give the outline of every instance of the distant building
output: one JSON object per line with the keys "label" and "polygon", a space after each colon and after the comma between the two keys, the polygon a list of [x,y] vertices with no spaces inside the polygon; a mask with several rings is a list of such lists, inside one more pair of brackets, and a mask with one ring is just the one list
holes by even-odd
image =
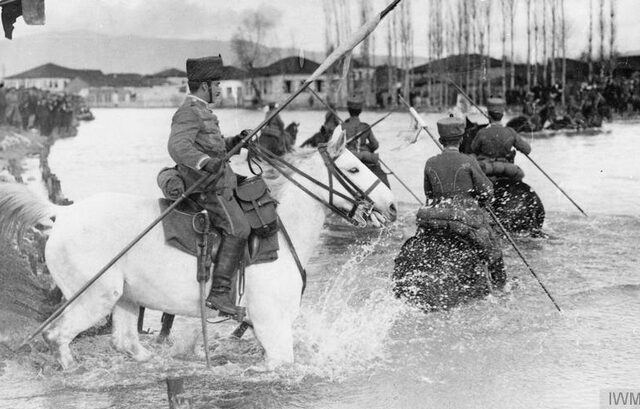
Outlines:
{"label": "distant building", "polygon": [[52,63],[48,63],[43,65],[21,73],[4,78],[6,88],[31,88],[31,87],[54,92],[63,92],[67,86],[74,78],[81,77],[94,77],[103,75],[101,71],[97,70],[82,70],[63,67]]}
{"label": "distant building", "polygon": [[244,81],[247,75],[245,71],[233,66],[225,66],[220,84],[222,92],[222,100],[219,106],[226,107],[239,107],[243,105],[245,86]]}
{"label": "distant building", "polygon": [[[244,106],[254,106],[257,102],[258,96],[257,89],[263,102],[276,102],[284,100],[294,93],[319,66],[319,64],[306,58],[294,57],[288,57],[277,61],[270,65],[257,69],[252,80],[248,75],[244,80],[244,89],[246,90],[243,96]],[[320,103],[311,95],[307,94],[306,98],[302,96],[294,100],[290,106],[307,107],[317,107]],[[325,98],[326,95],[326,78],[323,74],[312,84],[313,90]]]}

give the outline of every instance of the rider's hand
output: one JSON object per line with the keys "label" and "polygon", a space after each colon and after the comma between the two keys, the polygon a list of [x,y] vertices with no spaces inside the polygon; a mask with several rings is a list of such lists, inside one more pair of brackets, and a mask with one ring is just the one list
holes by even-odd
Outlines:
{"label": "rider's hand", "polygon": [[243,130],[240,134],[241,137],[243,138],[250,134],[252,131],[252,129],[247,129]]}
{"label": "rider's hand", "polygon": [[205,163],[202,169],[210,173],[217,173],[220,169],[221,168],[223,163],[222,160],[215,158],[209,158]]}

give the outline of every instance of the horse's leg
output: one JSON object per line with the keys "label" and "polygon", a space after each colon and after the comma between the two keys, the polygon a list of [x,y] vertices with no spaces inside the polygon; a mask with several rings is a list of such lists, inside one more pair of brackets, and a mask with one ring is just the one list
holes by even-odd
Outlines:
{"label": "horse's leg", "polygon": [[274,308],[273,303],[267,302],[254,303],[248,311],[252,321],[255,334],[257,338],[265,350],[267,369],[272,370],[278,366],[285,363],[293,363],[294,358],[293,351],[293,344],[292,321],[288,318],[288,314],[283,312],[278,308]]}
{"label": "horse's leg", "polygon": [[122,297],[117,303],[113,311],[113,327],[112,338],[113,344],[117,350],[131,355],[137,361],[144,361],[152,358],[152,353],[142,346],[139,341],[137,327],[138,314],[140,306]]}
{"label": "horse's leg", "polygon": [[54,321],[50,328],[44,332],[43,336],[52,349],[57,350],[55,353],[57,358],[63,369],[68,369],[75,363],[68,344],[81,332],[96,324],[103,318],[109,314],[122,294],[122,290],[116,290],[112,288],[105,288],[96,283],[96,286],[88,289],[86,293],[79,297],[74,303],[70,304],[58,320]]}

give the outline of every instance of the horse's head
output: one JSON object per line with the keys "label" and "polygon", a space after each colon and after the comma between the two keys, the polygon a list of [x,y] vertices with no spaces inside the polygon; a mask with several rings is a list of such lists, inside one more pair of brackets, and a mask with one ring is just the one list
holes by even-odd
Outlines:
{"label": "horse's head", "polygon": [[300,123],[298,122],[291,122],[285,129],[285,130],[289,135],[293,137],[294,141],[296,139]]}
{"label": "horse's head", "polygon": [[[354,212],[354,200],[365,206],[372,206],[373,211],[370,220],[375,224],[386,219],[392,221],[396,220],[397,212],[393,195],[389,188],[379,180],[377,176],[352,153],[346,147],[347,138],[345,132],[337,128],[326,146],[320,146],[320,152],[323,157],[325,165],[330,172],[323,172],[325,176],[319,180],[329,185],[340,194],[336,195],[324,194],[332,204],[346,212]],[[346,178],[346,184],[341,181],[341,177]]]}

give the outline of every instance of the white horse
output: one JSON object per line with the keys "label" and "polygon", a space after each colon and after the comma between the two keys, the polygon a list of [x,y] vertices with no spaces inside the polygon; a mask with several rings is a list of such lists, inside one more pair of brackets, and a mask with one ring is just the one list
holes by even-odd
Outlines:
{"label": "white horse", "polygon": [[[135,360],[144,361],[153,355],[139,342],[136,324],[139,306],[174,314],[199,317],[199,288],[195,278],[196,258],[167,245],[161,227],[156,226],[57,318],[43,334],[64,369],[75,364],[69,345],[77,334],[95,324],[109,313],[113,314],[112,341],[117,350],[130,354]],[[69,206],[57,206],[34,194],[21,184],[0,184],[0,229],[25,228],[39,224],[51,226],[45,252],[47,267],[66,298],[70,297],[131,240],[161,213],[156,199],[116,193],[101,193]],[[291,252],[283,236],[279,232],[280,249],[277,261],[250,266],[246,269],[244,301],[257,338],[265,350],[267,368],[272,369],[280,364],[294,362],[292,324],[298,313],[301,297],[302,280]],[[310,259],[329,210],[286,180],[274,192],[279,204],[278,211],[289,233],[303,265]],[[328,151],[339,168],[364,191],[377,180],[376,176],[351,153],[345,149],[345,135],[337,132],[329,143]],[[318,151],[302,150],[289,157],[300,169],[327,185],[328,172]],[[378,184],[369,195],[373,202],[376,216],[394,221],[396,214],[393,195],[384,184]],[[294,178],[318,196],[328,201],[328,192],[294,173]],[[352,204],[334,195],[334,204],[343,209],[350,209]],[[333,188],[350,197],[338,183]]]}

